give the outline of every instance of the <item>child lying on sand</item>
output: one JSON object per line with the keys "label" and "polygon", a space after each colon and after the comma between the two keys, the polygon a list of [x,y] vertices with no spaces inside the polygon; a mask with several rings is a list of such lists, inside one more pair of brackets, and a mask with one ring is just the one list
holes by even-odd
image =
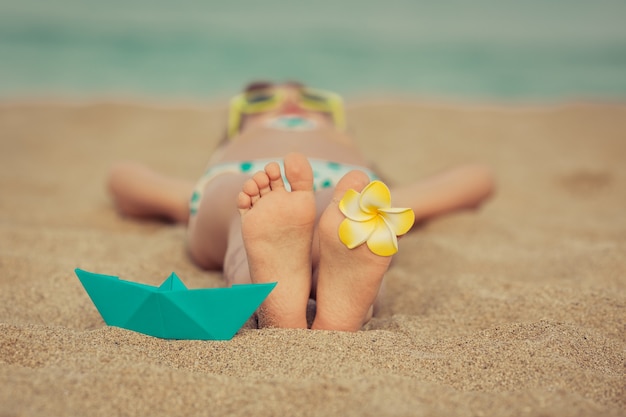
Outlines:
{"label": "child lying on sand", "polygon": [[[188,224],[188,246],[191,257],[199,266],[209,269],[222,269],[228,284],[279,282],[258,311],[259,327],[307,328],[306,311],[309,298],[316,299],[316,313],[311,329],[355,331],[371,318],[383,279],[392,257],[375,255],[365,244],[349,250],[339,239],[338,227],[345,218],[337,204],[348,190],[360,191],[377,177],[344,129],[344,116],[340,98],[336,94],[308,88],[298,83],[253,83],[231,101],[227,136],[210,158],[206,173],[197,184],[165,177],[137,163],[121,163],[112,168],[108,185],[117,207],[125,215],[143,217],[162,217]],[[394,206],[412,208],[417,221],[422,221],[447,212],[476,206],[491,194],[493,187],[492,175],[485,167],[470,164],[427,179],[391,189]]]}

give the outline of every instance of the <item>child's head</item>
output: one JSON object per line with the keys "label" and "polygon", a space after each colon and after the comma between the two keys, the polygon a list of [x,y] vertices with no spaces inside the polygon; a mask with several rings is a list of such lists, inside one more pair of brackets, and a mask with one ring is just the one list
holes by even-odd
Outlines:
{"label": "child's head", "polygon": [[258,81],[249,84],[242,93],[236,96],[231,100],[228,124],[228,136],[231,137],[240,132],[254,126],[258,126],[278,117],[291,115],[305,118],[321,125],[334,126],[340,129],[344,129],[345,121],[342,98],[336,94],[326,91],[308,88],[304,84],[292,81],[279,84]]}

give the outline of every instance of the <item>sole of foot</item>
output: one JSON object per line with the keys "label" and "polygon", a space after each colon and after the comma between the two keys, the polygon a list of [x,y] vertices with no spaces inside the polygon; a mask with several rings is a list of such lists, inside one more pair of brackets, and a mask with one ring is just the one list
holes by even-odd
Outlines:
{"label": "sole of foot", "polygon": [[363,171],[351,171],[338,182],[331,203],[321,216],[317,230],[320,248],[320,259],[317,280],[316,303],[316,316],[311,329],[328,330],[357,331],[371,317],[374,303],[378,295],[385,273],[389,267],[392,257],[381,257],[371,252],[365,244],[350,250],[339,240],[338,231],[339,225],[346,218],[339,209],[338,203],[349,188],[359,192],[370,182],[369,178]]}
{"label": "sole of foot", "polygon": [[308,161],[302,154],[289,154],[284,158],[285,176],[292,190],[287,191],[278,163],[271,163],[244,184],[238,198],[238,206],[241,217],[242,234],[250,269],[252,283],[279,282],[258,310],[259,327],[307,328],[306,311],[311,285],[311,247],[316,213],[313,189],[313,173]]}

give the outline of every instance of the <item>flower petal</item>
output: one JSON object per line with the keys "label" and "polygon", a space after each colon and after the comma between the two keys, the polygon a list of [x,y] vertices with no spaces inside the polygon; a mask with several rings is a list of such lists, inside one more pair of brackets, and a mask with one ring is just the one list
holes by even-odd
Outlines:
{"label": "flower petal", "polygon": [[348,218],[355,221],[364,221],[371,220],[375,215],[375,213],[367,213],[362,210],[360,206],[359,201],[361,197],[361,194],[352,189],[348,189],[342,198],[339,203],[339,208],[342,213]]}
{"label": "flower petal", "polygon": [[387,209],[380,209],[379,214],[385,221],[395,235],[399,236],[408,232],[414,224],[415,218],[413,210],[409,208],[389,208]]}
{"label": "flower petal", "polygon": [[354,221],[350,219],[344,219],[340,224],[338,230],[338,234],[341,241],[345,245],[350,249],[352,249],[366,242],[374,231],[378,224],[378,218],[373,218],[372,220],[361,222]]}
{"label": "flower petal", "polygon": [[386,185],[382,182],[377,180],[373,180],[361,191],[360,206],[363,211],[370,213],[376,213],[379,208],[389,208],[391,205],[391,200],[390,191]]}
{"label": "flower petal", "polygon": [[398,244],[397,237],[382,218],[378,217],[376,220],[376,226],[371,235],[367,240],[367,247],[375,254],[381,256],[390,256],[395,254],[398,250]]}

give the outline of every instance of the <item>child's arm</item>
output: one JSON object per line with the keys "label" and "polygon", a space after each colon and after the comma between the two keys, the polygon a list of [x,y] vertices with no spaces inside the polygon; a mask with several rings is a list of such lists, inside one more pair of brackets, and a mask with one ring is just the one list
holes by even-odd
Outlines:
{"label": "child's arm", "polygon": [[392,194],[394,201],[394,206],[413,208],[417,220],[425,220],[448,212],[475,207],[479,205],[493,193],[495,186],[492,172],[487,167],[479,165],[465,165],[414,183],[392,188]]}

